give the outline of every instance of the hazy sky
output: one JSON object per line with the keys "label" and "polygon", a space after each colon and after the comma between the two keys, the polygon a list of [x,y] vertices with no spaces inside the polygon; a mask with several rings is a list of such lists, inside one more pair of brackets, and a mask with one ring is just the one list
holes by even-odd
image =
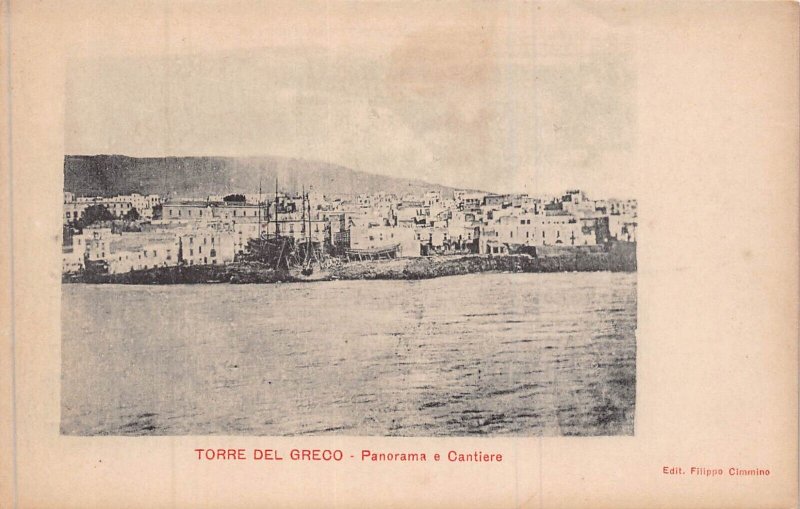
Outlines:
{"label": "hazy sky", "polygon": [[[66,151],[70,154],[114,153],[136,156],[189,155],[274,155],[326,161],[373,173],[419,178],[448,185],[499,191],[556,192],[568,188],[582,188],[597,196],[627,196],[633,193],[633,157],[636,147],[636,78],[627,31],[583,7],[575,11],[568,32],[531,4],[498,7],[483,3],[460,17],[444,8],[414,15],[389,7],[370,9],[371,19],[345,12],[321,15],[320,36],[299,34],[278,21],[262,30],[285,30],[277,45],[274,34],[260,46],[256,34],[244,45],[228,44],[216,50],[169,43],[161,54],[114,55],[74,60],[68,68],[66,91]],[[162,20],[165,32],[174,36],[181,17],[174,13]],[[583,24],[573,18],[585,16]]]}

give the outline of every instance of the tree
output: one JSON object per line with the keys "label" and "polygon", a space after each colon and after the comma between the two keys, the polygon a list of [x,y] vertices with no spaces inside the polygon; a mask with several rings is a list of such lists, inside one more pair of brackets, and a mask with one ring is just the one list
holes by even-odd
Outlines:
{"label": "tree", "polygon": [[140,215],[138,211],[135,207],[133,207],[125,214],[124,219],[125,219],[129,221],[135,221],[140,219]]}
{"label": "tree", "polygon": [[231,194],[224,197],[222,201],[229,202],[242,203],[246,202],[246,199],[244,195],[240,194]]}
{"label": "tree", "polygon": [[104,205],[92,205],[86,208],[80,220],[81,226],[82,227],[88,226],[95,223],[105,221],[110,221],[114,219],[113,215]]}
{"label": "tree", "polygon": [[157,220],[162,219],[163,213],[163,206],[160,204],[158,204],[152,207],[153,215],[153,219]]}

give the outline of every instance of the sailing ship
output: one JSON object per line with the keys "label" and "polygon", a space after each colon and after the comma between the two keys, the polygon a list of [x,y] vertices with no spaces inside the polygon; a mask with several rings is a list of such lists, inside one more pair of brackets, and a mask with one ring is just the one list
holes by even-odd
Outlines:
{"label": "sailing ship", "polygon": [[[280,218],[281,210],[280,196],[278,190],[278,182],[276,178],[275,186],[274,212],[270,218],[270,206],[262,198],[261,183],[259,187],[258,228],[259,236],[249,241],[245,258],[265,264],[276,270],[289,272],[292,276],[302,279],[309,279],[314,275],[315,271],[314,267],[323,268],[326,264],[326,259],[322,242],[313,238],[311,228],[312,215],[309,197],[304,186],[301,195],[300,236],[295,235],[294,231],[287,233],[282,231]],[[322,277],[323,273],[317,276]]]}

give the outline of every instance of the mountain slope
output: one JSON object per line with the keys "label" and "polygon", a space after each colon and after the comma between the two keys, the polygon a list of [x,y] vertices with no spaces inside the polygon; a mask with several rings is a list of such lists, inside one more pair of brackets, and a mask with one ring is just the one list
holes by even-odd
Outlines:
{"label": "mountain slope", "polygon": [[203,197],[210,194],[247,193],[257,192],[260,178],[265,193],[273,193],[276,177],[281,192],[299,192],[303,186],[327,194],[349,194],[385,192],[401,195],[407,193],[420,194],[429,190],[439,190],[446,196],[452,196],[453,188],[421,181],[370,174],[331,164],[306,160],[272,157],[235,158],[229,157],[183,157],[137,158],[120,155],[66,155],[64,162],[64,191],[72,192],[79,196],[109,196],[137,192],[143,194],[170,194],[183,197]]}

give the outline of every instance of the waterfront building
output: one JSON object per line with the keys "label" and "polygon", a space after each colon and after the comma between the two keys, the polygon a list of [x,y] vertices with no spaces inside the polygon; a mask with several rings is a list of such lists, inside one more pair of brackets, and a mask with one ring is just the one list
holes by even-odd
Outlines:
{"label": "waterfront building", "polygon": [[456,244],[460,249],[472,245],[478,240],[480,233],[480,224],[471,222],[456,222],[454,221],[447,224],[447,234],[450,241]]}
{"label": "waterfront building", "polygon": [[636,242],[637,219],[635,216],[627,214],[623,215],[620,214],[608,215],[609,225],[610,237],[619,241],[632,242]]}
{"label": "waterfront building", "polygon": [[601,218],[580,218],[564,212],[546,214],[546,215],[526,213],[515,215],[504,215],[489,220],[480,230],[480,253],[491,253],[490,247],[500,244],[534,246],[578,246],[593,245],[608,240],[608,222]]}
{"label": "waterfront building", "polygon": [[109,238],[109,250],[104,259],[108,265],[107,272],[112,274],[161,267],[174,266],[178,264],[179,247],[176,235],[172,233],[143,233],[136,232],[114,235]]}
{"label": "waterfront building", "polygon": [[179,232],[178,239],[178,246],[180,250],[180,261],[186,265],[208,265],[228,263],[234,261],[236,250],[236,236],[233,232],[207,228],[200,229],[185,229]]}
{"label": "waterfront building", "polygon": [[448,228],[445,226],[418,226],[415,230],[420,241],[430,249],[431,248],[442,249],[450,240]]}
{"label": "waterfront building", "polygon": [[396,245],[399,246],[399,256],[406,257],[413,257],[420,256],[420,243],[415,237],[415,232],[411,229],[400,227],[381,225],[366,225],[364,226],[351,226],[349,232],[350,248],[361,250],[374,250],[392,247]]}
{"label": "waterfront building", "polygon": [[85,260],[89,262],[105,261],[106,254],[110,252],[110,240],[113,236],[111,228],[103,227],[99,228],[85,228],[81,234],[73,237],[73,245],[77,245],[79,249],[82,244],[85,255]]}
{"label": "waterfront building", "polygon": [[84,268],[84,251],[78,248],[73,244],[62,247],[62,273],[71,273],[78,272]]}

